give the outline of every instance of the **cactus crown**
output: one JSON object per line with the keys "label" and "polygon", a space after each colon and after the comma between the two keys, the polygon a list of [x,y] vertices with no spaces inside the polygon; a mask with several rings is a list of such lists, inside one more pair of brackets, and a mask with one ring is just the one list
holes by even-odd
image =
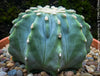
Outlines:
{"label": "cactus crown", "polygon": [[14,20],[13,21],[14,26],[12,28],[10,32],[11,34],[9,38],[10,41],[9,52],[13,57],[14,62],[15,61],[19,61],[25,64],[28,71],[32,71],[30,70],[37,71],[43,71],[43,70],[52,74],[56,76],[59,70],[60,71],[72,68],[76,68],[76,69],[80,68],[81,63],[84,59],[86,55],[90,50],[90,46],[93,38],[90,32],[90,25],[88,24],[84,21],[84,17],[81,15],[75,14],[77,13],[73,10],[72,9],[68,10],[61,6],[60,7],[56,7],[52,6],[52,7],[47,6],[43,7],[39,6],[37,7],[32,7],[24,12],[19,14],[19,17]]}

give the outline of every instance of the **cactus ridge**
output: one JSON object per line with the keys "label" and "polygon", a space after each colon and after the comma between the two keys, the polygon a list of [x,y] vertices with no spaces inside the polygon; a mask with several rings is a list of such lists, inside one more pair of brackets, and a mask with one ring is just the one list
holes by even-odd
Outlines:
{"label": "cactus ridge", "polygon": [[90,25],[84,21],[84,17],[81,15],[76,14],[76,11],[71,9],[68,10],[61,6],[58,7],[52,6],[51,7],[47,5],[48,6],[43,7],[39,6],[35,7],[32,7],[24,12],[19,14],[18,18],[17,18],[11,22],[15,25],[11,28],[10,34],[11,34],[9,38],[10,41],[9,52],[13,57],[14,61],[19,61],[25,64],[28,71],[34,70],[35,71],[45,71],[52,74],[53,76],[57,76],[56,74],[60,71],[65,70],[69,68],[80,68],[79,64],[80,65],[84,59],[86,55],[90,50],[90,48],[89,50],[93,38],[90,32]]}

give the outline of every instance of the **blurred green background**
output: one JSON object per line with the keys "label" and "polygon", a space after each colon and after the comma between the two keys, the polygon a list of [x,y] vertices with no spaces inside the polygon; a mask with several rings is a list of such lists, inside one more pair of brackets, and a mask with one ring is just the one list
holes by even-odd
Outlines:
{"label": "blurred green background", "polygon": [[76,13],[79,14],[83,15],[85,17],[85,21],[91,25],[91,32],[93,36],[93,37],[97,39],[98,35],[97,37],[97,0],[0,0],[0,39],[1,39],[9,35],[9,32],[12,26],[13,26],[12,24],[12,20],[13,20],[17,17],[20,12],[23,12],[30,7],[36,7],[37,5],[46,6],[44,5],[48,5],[52,6],[50,5],[59,6],[63,6],[67,9],[72,9],[76,10]]}

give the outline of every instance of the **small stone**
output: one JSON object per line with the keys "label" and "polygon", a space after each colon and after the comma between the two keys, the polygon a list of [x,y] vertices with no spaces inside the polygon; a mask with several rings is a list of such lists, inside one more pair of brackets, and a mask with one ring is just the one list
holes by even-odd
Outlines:
{"label": "small stone", "polygon": [[100,73],[100,64],[96,69],[96,71],[99,71]]}
{"label": "small stone", "polygon": [[86,57],[86,59],[88,59],[90,61],[94,61],[94,58],[92,57]]}
{"label": "small stone", "polygon": [[5,54],[7,51],[6,49],[2,49],[2,50]]}
{"label": "small stone", "polygon": [[90,50],[91,49],[94,47],[90,46]]}
{"label": "small stone", "polygon": [[4,72],[8,71],[8,68],[2,68],[2,71],[6,71]]}
{"label": "small stone", "polygon": [[97,60],[94,62],[98,64],[98,60]]}
{"label": "small stone", "polygon": [[19,67],[15,67],[16,70],[20,70],[23,71],[23,69]]}
{"label": "small stone", "polygon": [[95,51],[97,49],[94,47],[93,46],[92,51]]}
{"label": "small stone", "polygon": [[94,52],[90,50],[90,54],[93,55],[94,55]]}
{"label": "small stone", "polygon": [[0,48],[0,55],[4,53],[3,52]]}
{"label": "small stone", "polygon": [[25,73],[28,71],[25,69],[21,70]]}
{"label": "small stone", "polygon": [[96,53],[95,52],[95,56],[98,56],[100,54]]}
{"label": "small stone", "polygon": [[10,61],[14,60],[13,59],[12,55],[11,57],[10,55]]}
{"label": "small stone", "polygon": [[97,50],[95,50],[94,53],[99,53],[99,51]]}
{"label": "small stone", "polygon": [[98,60],[99,64],[100,62],[100,57]]}
{"label": "small stone", "polygon": [[6,64],[10,63],[8,62],[10,61],[6,61]]}
{"label": "small stone", "polygon": [[86,57],[91,57],[93,56],[89,54],[88,53]]}
{"label": "small stone", "polygon": [[82,73],[81,76],[94,76],[88,73]]}
{"label": "small stone", "polygon": [[83,68],[86,64],[88,62],[84,60],[82,63]]}
{"label": "small stone", "polygon": [[21,66],[20,64],[20,68],[24,69],[25,67],[25,65],[23,63]]}
{"label": "small stone", "polygon": [[3,67],[5,67],[6,64],[2,62],[0,62],[0,68]]}
{"label": "small stone", "polygon": [[14,67],[10,67],[9,70],[12,70],[16,67],[12,66]]}
{"label": "small stone", "polygon": [[19,76],[23,76],[23,72],[20,70],[18,70],[16,75]]}
{"label": "small stone", "polygon": [[76,76],[80,76],[82,75],[78,72],[77,71]]}
{"label": "small stone", "polygon": [[98,57],[96,56],[94,56],[94,59],[98,59]]}
{"label": "small stone", "polygon": [[93,74],[93,75],[98,76],[100,76],[100,71],[95,71]]}
{"label": "small stone", "polygon": [[6,54],[6,57],[10,59],[10,55]]}
{"label": "small stone", "polygon": [[6,57],[4,57],[1,59],[2,61],[6,60]]}
{"label": "small stone", "polygon": [[7,61],[6,64],[11,63],[15,63],[11,61]]}
{"label": "small stone", "polygon": [[26,76],[33,76],[33,74],[31,73]]}
{"label": "small stone", "polygon": [[93,57],[86,57],[86,59],[93,59]]}
{"label": "small stone", "polygon": [[7,76],[7,73],[3,71],[0,71],[0,76]]}
{"label": "small stone", "polygon": [[41,76],[49,76],[46,72],[42,71],[41,74]]}
{"label": "small stone", "polygon": [[15,66],[19,67],[21,65],[19,64],[21,63],[17,62],[16,61]]}
{"label": "small stone", "polygon": [[100,57],[100,53],[99,51],[99,55]]}
{"label": "small stone", "polygon": [[9,71],[8,72],[8,76],[15,76],[17,72],[14,68],[13,70]]}
{"label": "small stone", "polygon": [[74,76],[74,73],[71,71],[67,71],[69,72],[65,72],[65,76]]}
{"label": "small stone", "polygon": [[93,65],[97,66],[98,63],[93,61],[89,61],[85,64],[89,65]]}
{"label": "small stone", "polygon": [[85,65],[86,69],[89,73],[93,73],[94,71],[94,69],[89,66]]}
{"label": "small stone", "polygon": [[7,58],[6,58],[7,61],[11,59]]}
{"label": "small stone", "polygon": [[78,72],[80,73],[83,69],[83,67],[79,69]]}
{"label": "small stone", "polygon": [[86,73],[87,71],[85,67],[82,67],[80,73]]}
{"label": "small stone", "polygon": [[1,62],[6,63],[7,60],[6,59]]}
{"label": "small stone", "polygon": [[6,57],[6,53],[3,53],[3,56]]}
{"label": "small stone", "polygon": [[11,67],[14,66],[14,63],[9,63],[8,62],[7,67]]}
{"label": "small stone", "polygon": [[96,70],[96,66],[92,65],[89,66],[94,69],[95,70]]}
{"label": "small stone", "polygon": [[3,58],[5,56],[1,55],[0,54],[0,58]]}

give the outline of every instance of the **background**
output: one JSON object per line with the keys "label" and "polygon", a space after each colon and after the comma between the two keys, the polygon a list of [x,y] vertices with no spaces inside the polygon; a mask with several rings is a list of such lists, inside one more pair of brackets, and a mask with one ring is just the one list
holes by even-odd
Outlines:
{"label": "background", "polygon": [[5,38],[3,37],[9,36],[9,32],[12,26],[13,26],[12,23],[12,19],[13,21],[16,17],[17,19],[18,14],[21,12],[23,12],[30,7],[36,7],[38,5],[44,6],[47,5],[62,6],[66,8],[67,9],[72,9],[76,10],[76,13],[79,14],[83,15],[85,17],[85,21],[91,25],[91,32],[93,36],[93,37],[97,39],[98,38],[97,29],[97,0],[0,0],[0,39]]}

